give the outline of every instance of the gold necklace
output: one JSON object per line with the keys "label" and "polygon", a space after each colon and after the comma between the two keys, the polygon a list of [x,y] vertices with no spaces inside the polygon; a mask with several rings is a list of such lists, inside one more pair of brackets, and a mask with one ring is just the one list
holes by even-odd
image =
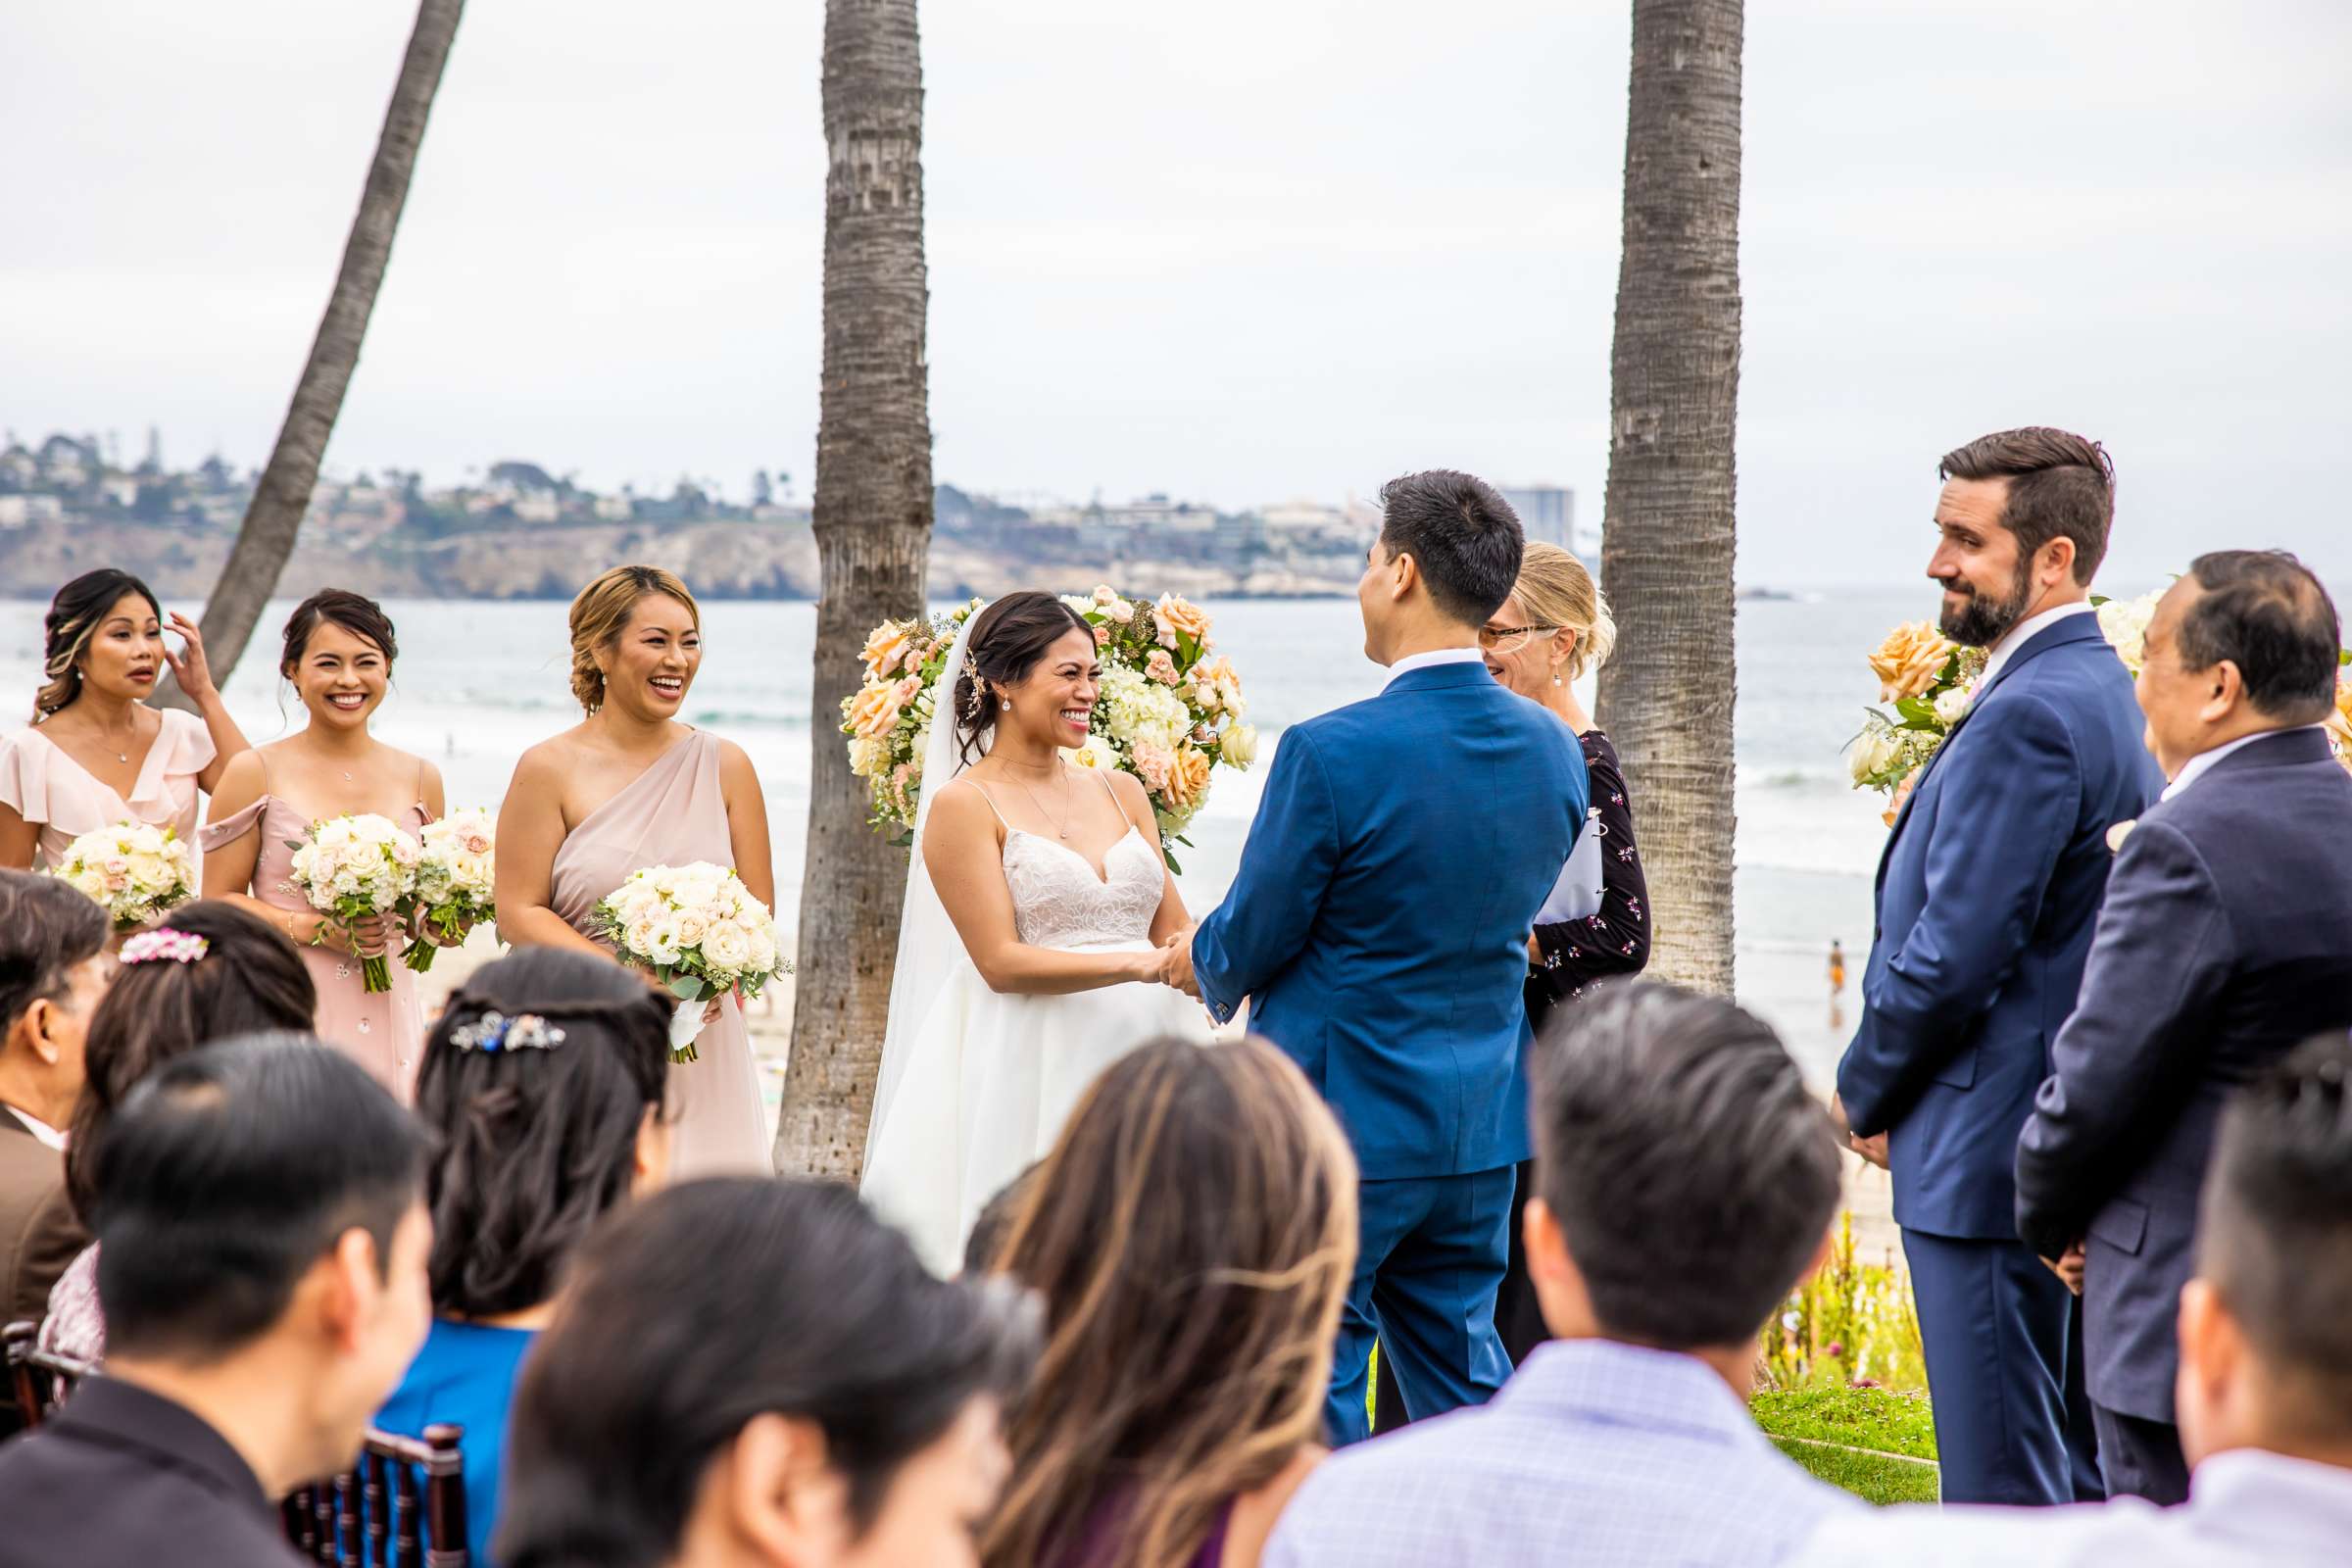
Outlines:
{"label": "gold necklace", "polygon": [[1067,796],[1069,792],[1066,770],[1062,770],[1064,787],[1062,794],[1064,808],[1062,817],[1057,820],[1043,806],[1033,789],[1016,774],[1015,780],[1034,803],[1039,806],[1041,814],[1055,825],[1058,839],[1066,841],[1068,837],[1067,825],[1068,811]]}

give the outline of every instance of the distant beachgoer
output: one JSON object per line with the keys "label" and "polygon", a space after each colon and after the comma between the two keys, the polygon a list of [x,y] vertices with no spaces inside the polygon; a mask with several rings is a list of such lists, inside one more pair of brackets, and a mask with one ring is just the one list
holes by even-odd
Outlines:
{"label": "distant beachgoer", "polygon": [[259,915],[301,947],[319,998],[316,1031],[367,1067],[405,1103],[414,1096],[425,1025],[412,970],[390,964],[391,990],[367,993],[360,959],[387,953],[406,933],[385,916],[369,916],[346,926],[318,910],[288,885],[294,845],[318,822],[343,814],[377,814],[414,834],[444,811],[443,780],[431,763],[375,740],[368,724],[386,695],[396,649],[393,625],[373,600],[332,588],[304,601],[285,623],[280,668],[310,714],[305,729],[236,759],[223,774],[203,832],[205,895],[232,902]]}
{"label": "distant beachgoer", "polygon": [[[45,683],[36,696],[33,726],[0,739],[0,868],[52,869],[77,836],[130,820],[171,828],[191,844],[196,835],[199,793],[215,790],[228,762],[249,748],[212,681],[198,626],[175,612],[166,617],[149,587],[126,572],[107,567],[78,576],[59,590],[45,617]],[[146,706],[167,664],[203,716]],[[163,640],[167,628],[184,639],[184,649],[173,655]]]}
{"label": "distant beachgoer", "polygon": [[1834,939],[1831,945],[1828,965],[1830,987],[1833,997],[1842,996],[1846,983],[1846,970],[1845,959],[1840,942]]}
{"label": "distant beachgoer", "polygon": [[[734,868],[754,897],[772,909],[775,896],[768,824],[759,780],[743,749],[677,720],[704,655],[698,610],[684,583],[661,568],[628,564],[606,571],[582,590],[569,611],[572,690],[586,712],[584,721],[523,753],[506,795],[498,827],[497,904],[500,934],[510,945],[562,947],[612,956],[593,932],[595,906],[639,868],[703,861]],[[760,1085],[739,1004],[731,996],[711,1004],[694,1062],[672,1066],[667,1098],[680,1107],[672,1162],[675,1177],[773,1172]]]}

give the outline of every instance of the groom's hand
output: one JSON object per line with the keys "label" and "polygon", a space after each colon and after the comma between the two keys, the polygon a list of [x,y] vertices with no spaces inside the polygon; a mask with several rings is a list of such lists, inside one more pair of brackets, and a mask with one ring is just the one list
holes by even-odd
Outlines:
{"label": "groom's hand", "polygon": [[1189,927],[1172,937],[1164,950],[1163,982],[1199,1001],[1200,994],[1193,963],[1191,950],[1194,928]]}

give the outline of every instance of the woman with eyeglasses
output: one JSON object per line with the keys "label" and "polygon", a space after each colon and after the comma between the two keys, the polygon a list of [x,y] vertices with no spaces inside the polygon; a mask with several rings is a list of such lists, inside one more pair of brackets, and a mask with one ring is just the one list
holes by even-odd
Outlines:
{"label": "woman with eyeglasses", "polygon": [[[1494,678],[1517,695],[1539,704],[1578,733],[1588,767],[1593,814],[1585,831],[1599,834],[1603,878],[1599,912],[1564,923],[1538,925],[1530,934],[1525,1003],[1532,1027],[1540,1033],[1552,1006],[1582,998],[1604,979],[1638,974],[1646,964],[1651,934],[1646,886],[1636,847],[1628,790],[1614,747],[1584,707],[1574,683],[1608,659],[1616,639],[1615,623],[1588,569],[1572,553],[1549,543],[1528,542],[1513,592],[1480,632],[1486,665]],[[1532,1181],[1533,1161],[1521,1164],[1509,1231],[1509,1260],[1494,1311],[1504,1346],[1515,1365],[1548,1337],[1529,1284],[1521,1243],[1522,1206]],[[1387,1432],[1404,1423],[1403,1403],[1383,1360],[1375,1402],[1375,1432]]]}

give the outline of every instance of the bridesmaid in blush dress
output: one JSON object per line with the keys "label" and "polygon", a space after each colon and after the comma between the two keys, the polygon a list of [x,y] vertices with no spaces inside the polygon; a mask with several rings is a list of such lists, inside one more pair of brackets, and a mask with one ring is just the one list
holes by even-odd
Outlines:
{"label": "bridesmaid in blush dress", "polygon": [[[383,915],[343,924],[317,910],[288,882],[294,845],[315,822],[346,814],[377,814],[414,836],[444,810],[442,779],[431,763],[374,740],[368,721],[385,698],[396,649],[393,627],[378,606],[358,594],[328,589],[304,602],[286,622],[281,667],[310,715],[303,731],[239,757],[222,777],[202,835],[204,895],[235,903],[273,926],[300,947],[318,994],[317,1033],[362,1063],[405,1103],[411,1100],[421,1059],[424,1022],[413,973],[396,958],[409,933]],[[389,953],[390,991],[366,993],[361,958]]]}
{"label": "bridesmaid in blush dress", "polygon": [[[774,887],[764,804],[749,759],[740,748],[677,721],[702,655],[699,612],[683,583],[659,567],[633,565],[612,568],[586,587],[571,606],[572,686],[588,717],[522,755],[504,801],[498,830],[497,902],[501,936],[512,945],[570,947],[612,956],[592,930],[595,906],[637,869],[700,860],[735,868],[755,898],[773,908]],[[748,1034],[736,1000],[711,1003],[694,1062],[672,1064],[668,1100],[678,1108],[672,1155],[674,1177],[773,1172],[765,1117]]]}
{"label": "bridesmaid in blush dress", "polygon": [[[209,674],[199,630],[177,613],[166,617],[144,582],[119,569],[103,568],[75,578],[58,592],[45,618],[45,684],[36,696],[33,727],[0,738],[0,868],[52,870],[77,836],[126,821],[168,828],[194,849],[200,792],[214,789],[229,760],[248,749]],[[167,665],[204,716],[146,706]],[[184,652],[173,655],[164,641],[167,626],[185,640]]]}

